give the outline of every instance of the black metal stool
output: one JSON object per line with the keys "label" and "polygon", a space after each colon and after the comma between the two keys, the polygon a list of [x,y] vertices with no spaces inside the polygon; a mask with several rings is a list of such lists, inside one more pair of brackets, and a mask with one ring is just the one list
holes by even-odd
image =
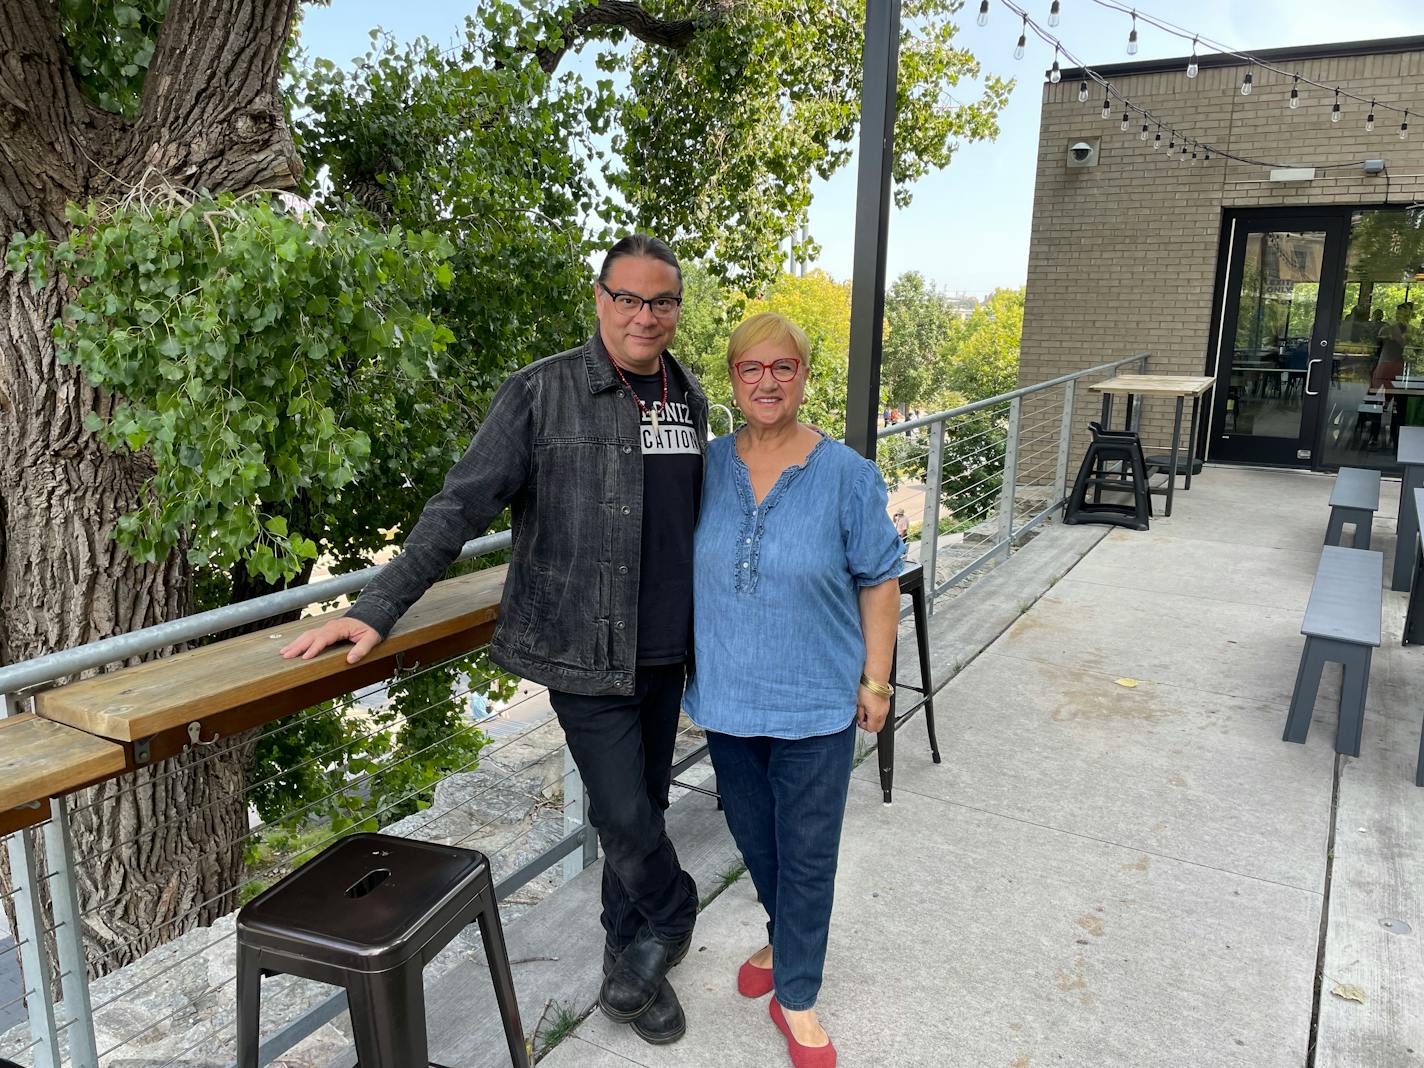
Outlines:
{"label": "black metal stool", "polygon": [[935,763],[941,762],[935,731],[929,657],[924,569],[918,562],[908,562],[899,579],[899,594],[911,596],[921,679],[921,687],[894,683],[898,666],[898,643],[892,660],[891,679],[896,691],[890,700],[890,710],[885,723],[877,736],[880,781],[885,804],[891,803],[894,768],[895,734],[901,724],[919,709],[919,703],[901,716],[896,713],[897,695],[902,688],[921,694],[932,758]]}
{"label": "black metal stool", "polygon": [[[1152,509],[1146,464],[1138,435],[1134,432],[1105,430],[1099,423],[1089,423],[1092,439],[1085,454],[1066,506],[1063,520],[1066,524],[1105,523],[1140,530],[1148,530]],[[1102,503],[1103,490],[1133,494],[1133,505]],[[1115,471],[1108,471],[1109,462],[1122,465]],[[1090,487],[1094,495],[1091,503],[1086,499]]]}
{"label": "black metal stool", "polygon": [[238,1068],[258,1068],[261,977],[288,973],[346,988],[360,1068],[413,1068],[429,1065],[422,972],[425,965],[472,921],[478,920],[514,1068],[528,1068],[528,1058],[488,860],[480,852],[366,832],[343,839],[244,906],[238,914]]}

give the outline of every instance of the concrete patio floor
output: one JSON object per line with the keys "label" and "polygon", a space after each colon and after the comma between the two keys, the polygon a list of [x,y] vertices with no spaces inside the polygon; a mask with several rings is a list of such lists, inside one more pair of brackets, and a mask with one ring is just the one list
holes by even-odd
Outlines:
{"label": "concrete patio floor", "polygon": [[[956,647],[964,611],[952,603],[932,617],[937,678],[964,664],[936,698],[943,765],[930,763],[918,719],[901,729],[894,805],[881,804],[873,756],[855,771],[846,823],[826,979],[819,1008],[846,1066],[1072,1066],[1402,1068],[1424,1062],[1424,791],[1412,785],[1420,728],[1424,649],[1399,646],[1405,596],[1385,591],[1384,644],[1373,665],[1361,758],[1333,754],[1338,669],[1328,670],[1306,746],[1280,740],[1302,643],[1299,628],[1325,528],[1331,479],[1325,475],[1211,467],[1148,532],[1111,531],[1050,589],[1026,588],[1020,616],[981,653]],[[655,1049],[595,1011],[540,1062],[550,1068],[770,1065],[790,1063],[765,1007],[735,994],[735,968],[763,939],[763,917],[745,876],[703,910],[691,955],[672,975],[690,1021],[685,1039]],[[1392,551],[1398,483],[1387,481],[1374,546]],[[1086,530],[1054,526],[1018,555],[1022,559]],[[1356,986],[1363,1003],[1331,992]]]}

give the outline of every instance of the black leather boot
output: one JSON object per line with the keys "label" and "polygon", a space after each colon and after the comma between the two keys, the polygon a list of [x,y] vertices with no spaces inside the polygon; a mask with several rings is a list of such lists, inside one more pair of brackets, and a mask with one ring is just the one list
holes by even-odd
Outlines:
{"label": "black leather boot", "polygon": [[[646,1013],[659,998],[661,986],[669,969],[684,958],[690,947],[691,934],[678,946],[669,946],[658,940],[646,926],[619,955],[605,976],[598,998],[599,1008],[614,1022],[631,1022]],[[609,952],[605,948],[605,963]]]}
{"label": "black leather boot", "polygon": [[[660,984],[654,1001],[644,1013],[631,1022],[631,1027],[638,1036],[651,1044],[662,1045],[673,1043],[682,1037],[686,1030],[686,1018],[674,989],[665,977]],[[617,961],[617,954],[605,945],[603,960],[603,974],[607,978]],[[679,963],[687,953],[690,943],[690,939],[678,947],[671,964]]]}

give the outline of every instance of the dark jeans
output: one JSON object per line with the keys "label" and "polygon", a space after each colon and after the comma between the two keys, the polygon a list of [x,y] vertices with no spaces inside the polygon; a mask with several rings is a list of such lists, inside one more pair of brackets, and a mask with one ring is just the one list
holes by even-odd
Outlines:
{"label": "dark jeans", "polygon": [[707,739],[727,822],[769,917],[768,934],[772,947],[776,999],[785,1009],[804,1010],[813,1007],[820,989],[827,945],[841,832],[854,753],[855,723],[832,735],[792,740],[764,737],[744,738],[708,731]]}
{"label": "dark jeans", "polygon": [[596,829],[605,855],[602,891],[602,918],[608,947],[617,952],[631,942],[645,922],[660,940],[673,946],[692,933],[698,904],[695,882],[682,868],[665,828],[664,811],[668,806],[672,759],[685,677],[683,664],[637,668],[633,695],[586,695],[550,690],[549,696],[586,789],[586,816]]}

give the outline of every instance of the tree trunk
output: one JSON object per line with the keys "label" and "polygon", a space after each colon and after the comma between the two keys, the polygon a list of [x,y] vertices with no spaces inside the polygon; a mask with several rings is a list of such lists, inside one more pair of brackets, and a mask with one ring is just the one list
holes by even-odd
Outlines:
{"label": "tree trunk", "polygon": [[[277,93],[277,69],[296,0],[173,0],[159,36],[138,116],[130,122],[97,109],[77,88],[59,32],[54,0],[4,0],[0,5],[0,237],[39,229],[62,238],[64,203],[117,192],[152,177],[216,191],[292,184],[297,165]],[[190,580],[181,550],[155,564],[134,562],[111,538],[117,518],[139,505],[151,470],[146,456],[109,453],[82,426],[88,411],[106,416],[113,402],[57,360],[51,330],[63,306],[64,278],[36,293],[28,280],[0,273],[0,663],[10,663],[164,622],[191,610]],[[91,974],[102,974],[232,909],[242,873],[242,844],[247,828],[245,778],[252,747],[250,735],[186,755],[71,797],[76,880]],[[10,889],[5,855],[0,852],[0,892]]]}

